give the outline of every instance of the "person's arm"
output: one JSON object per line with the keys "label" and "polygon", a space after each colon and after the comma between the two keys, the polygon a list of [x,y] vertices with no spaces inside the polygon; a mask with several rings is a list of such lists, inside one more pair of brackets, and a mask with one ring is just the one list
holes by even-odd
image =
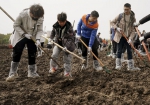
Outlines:
{"label": "person's arm", "polygon": [[[132,26],[131,29],[132,27],[131,31],[132,31],[130,35],[129,39],[133,40],[133,38],[135,35],[135,29],[133,24]],[[134,22],[136,22],[136,19],[134,17]]]}
{"label": "person's arm", "polygon": [[82,23],[82,19],[80,19],[80,20],[77,27],[77,35],[80,35],[81,37],[81,29]]}
{"label": "person's arm", "polygon": [[39,29],[37,29],[36,40],[40,40],[41,36],[41,35],[45,34],[43,32],[43,18],[40,18],[38,21],[39,24],[36,24],[40,26],[36,27]]}
{"label": "person's arm", "polygon": [[89,43],[89,47],[93,48],[92,47],[93,45],[95,40],[97,31],[99,29],[93,29],[91,35]]}
{"label": "person's arm", "polygon": [[25,33],[20,27],[22,23],[22,17],[20,15],[19,13],[19,15],[16,19],[13,25],[13,28],[16,29],[14,30],[20,34],[18,35],[22,35],[21,36]]}

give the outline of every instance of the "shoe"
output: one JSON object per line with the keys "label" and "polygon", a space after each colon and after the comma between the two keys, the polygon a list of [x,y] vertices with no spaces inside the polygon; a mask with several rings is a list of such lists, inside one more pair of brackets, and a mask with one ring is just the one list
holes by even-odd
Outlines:
{"label": "shoe", "polygon": [[127,70],[132,70],[130,71],[138,70],[142,70],[139,68],[134,66],[134,62],[133,59],[129,59],[131,60],[128,60],[128,65]]}
{"label": "shoe", "polygon": [[122,67],[121,60],[120,58],[116,58],[116,65],[115,69],[120,70],[121,70],[121,65]]}
{"label": "shoe", "polygon": [[56,70],[56,68],[52,67],[49,71],[49,73],[54,73]]}
{"label": "shoe", "polygon": [[19,63],[20,62],[13,62],[12,60],[11,65],[11,66],[10,70],[9,75],[6,79],[7,82],[13,82],[18,76],[17,71]]}
{"label": "shoe", "polygon": [[94,60],[93,63],[93,68],[97,71],[103,70],[103,68],[102,68],[97,60]]}
{"label": "shoe", "polygon": [[39,77],[39,74],[37,72],[37,68],[36,64],[32,64],[34,65],[28,65],[28,77],[30,77],[34,78]]}

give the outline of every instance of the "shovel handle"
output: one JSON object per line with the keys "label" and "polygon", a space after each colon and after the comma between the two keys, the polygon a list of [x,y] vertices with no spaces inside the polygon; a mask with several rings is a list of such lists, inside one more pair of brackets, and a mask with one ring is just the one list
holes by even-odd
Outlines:
{"label": "shovel handle", "polygon": [[[145,50],[149,60],[150,62],[150,56],[148,51],[146,47],[144,42],[142,40],[142,44]],[[136,30],[139,36],[140,38],[141,36],[141,35],[139,31],[138,32],[138,27],[135,27]]]}
{"label": "shovel handle", "polygon": [[[104,66],[104,64],[102,63],[100,59],[98,59],[98,58],[92,51],[91,49],[91,52],[94,57],[95,57],[102,66],[103,68]],[[81,43],[88,49],[88,46],[81,40],[83,39],[80,39]]]}
{"label": "shovel handle", "polygon": [[[82,60],[82,63],[86,62],[84,61],[86,60],[82,58],[72,52],[68,50],[65,51],[67,52]],[[63,49],[63,47],[56,43],[52,41],[52,43],[59,47],[59,48]],[[42,35],[42,37],[48,40],[48,38]]]}

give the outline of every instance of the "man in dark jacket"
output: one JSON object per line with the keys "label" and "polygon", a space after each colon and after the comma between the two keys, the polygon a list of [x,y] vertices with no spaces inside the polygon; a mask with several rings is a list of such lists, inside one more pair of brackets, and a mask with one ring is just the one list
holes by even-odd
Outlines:
{"label": "man in dark jacket", "polygon": [[[52,32],[51,33],[49,42],[53,41],[53,38],[57,44],[58,43],[60,46],[64,47],[64,56],[63,58],[65,71],[64,72],[64,76],[71,76],[71,67],[72,55],[67,53],[68,52],[65,52],[66,49],[70,51],[74,51],[75,47],[75,42],[74,44],[75,39],[74,38],[74,34],[72,25],[68,20],[67,22],[67,17],[66,13],[63,13],[63,12],[57,15],[57,20],[58,20],[53,26]],[[53,50],[52,59],[53,57],[56,61],[59,55],[62,50],[62,49],[58,48],[60,47],[54,46]],[[50,62],[50,71],[48,72],[53,73],[55,72],[55,71],[58,67],[55,62],[51,59]],[[55,36],[55,40],[54,38]]]}

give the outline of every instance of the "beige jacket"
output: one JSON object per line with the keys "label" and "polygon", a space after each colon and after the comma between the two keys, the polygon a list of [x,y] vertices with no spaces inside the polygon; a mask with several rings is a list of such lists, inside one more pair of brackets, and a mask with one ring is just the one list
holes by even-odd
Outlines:
{"label": "beige jacket", "polygon": [[[133,12],[132,11],[130,15],[130,19],[129,22],[130,20],[127,30],[128,30],[128,34],[127,38],[129,39],[129,37],[132,41],[135,34],[135,30],[133,25],[136,20]],[[121,19],[119,24],[118,21],[119,15],[113,20],[111,21],[111,25],[112,25],[114,29],[118,27],[122,29],[122,30],[125,34],[125,29],[126,31],[125,27],[127,27],[124,25],[126,25],[125,21],[124,17],[125,19],[125,15],[123,14]],[[116,31],[114,38],[114,41],[118,43],[119,43],[122,36],[120,32]],[[118,23],[118,26],[117,25]]]}
{"label": "beige jacket", "polygon": [[40,18],[36,21],[32,20],[32,19],[29,14],[29,9],[26,9],[22,11],[19,15],[15,21],[13,26],[15,30],[14,35],[13,35],[11,43],[13,47],[21,40],[24,38],[22,35],[24,32],[20,27],[20,25],[26,30],[28,34],[30,34],[36,39],[40,39],[42,34],[43,34],[43,20],[45,19],[41,18]]}

